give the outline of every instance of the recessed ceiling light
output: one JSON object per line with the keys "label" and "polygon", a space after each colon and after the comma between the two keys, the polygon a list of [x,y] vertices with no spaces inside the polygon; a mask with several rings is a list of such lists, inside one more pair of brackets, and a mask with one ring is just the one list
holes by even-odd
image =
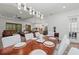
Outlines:
{"label": "recessed ceiling light", "polygon": [[66,8],[66,6],[61,7],[64,8]]}

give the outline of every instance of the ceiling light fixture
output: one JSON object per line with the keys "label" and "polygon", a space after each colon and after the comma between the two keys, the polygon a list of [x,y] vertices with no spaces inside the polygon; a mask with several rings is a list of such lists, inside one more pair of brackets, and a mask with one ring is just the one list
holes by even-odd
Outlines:
{"label": "ceiling light fixture", "polygon": [[21,15],[22,13],[22,11],[20,10],[28,11],[30,15],[36,16],[37,17],[41,19],[43,19],[44,18],[42,14],[38,11],[37,12],[34,8],[30,7],[28,7],[27,8],[26,3],[18,3],[18,9]]}

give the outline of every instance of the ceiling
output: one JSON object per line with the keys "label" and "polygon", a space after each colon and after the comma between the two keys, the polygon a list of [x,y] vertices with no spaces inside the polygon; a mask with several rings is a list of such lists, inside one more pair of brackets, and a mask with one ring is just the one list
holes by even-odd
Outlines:
{"label": "ceiling", "polygon": [[[54,14],[63,12],[68,11],[75,10],[73,9],[78,9],[79,7],[79,3],[27,3],[27,6],[32,7],[37,11],[42,12],[40,13],[44,14],[45,18],[46,17],[50,15],[53,15]],[[33,17],[33,16],[29,14],[29,13],[22,10],[22,14],[20,14],[19,10],[17,8],[17,4],[15,3],[0,3],[0,14],[3,16],[13,18],[21,17],[21,19],[27,19]],[[66,8],[61,8],[64,6],[66,6]]]}
{"label": "ceiling", "polygon": [[33,16],[29,14],[29,13],[22,10],[21,9],[22,15],[20,12],[17,7],[17,4],[9,3],[10,4],[7,3],[5,4],[0,4],[0,14],[3,16],[10,18],[14,18],[23,19],[27,19],[33,17]]}

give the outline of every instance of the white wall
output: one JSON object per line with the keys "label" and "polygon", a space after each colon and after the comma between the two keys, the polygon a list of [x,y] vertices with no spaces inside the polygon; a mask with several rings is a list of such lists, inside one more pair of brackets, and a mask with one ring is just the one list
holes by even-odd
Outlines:
{"label": "white wall", "polygon": [[[53,26],[56,26],[57,30],[57,32],[61,33],[60,34],[60,38],[63,38],[64,34],[68,34],[69,30],[69,16],[72,16],[79,15],[79,9],[75,10],[70,11],[57,14],[50,16],[46,19],[47,24],[48,22],[49,31],[53,32],[52,29]],[[78,17],[79,19],[79,16],[77,16]],[[78,19],[78,21],[79,21],[79,20]],[[79,22],[78,23],[79,25]]]}

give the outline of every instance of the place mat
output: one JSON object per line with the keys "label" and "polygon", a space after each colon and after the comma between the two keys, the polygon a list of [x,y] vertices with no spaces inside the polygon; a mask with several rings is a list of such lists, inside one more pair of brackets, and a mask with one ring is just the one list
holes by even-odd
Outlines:
{"label": "place mat", "polygon": [[54,47],[55,45],[53,42],[49,41],[45,41],[43,44],[48,47]]}
{"label": "place mat", "polygon": [[26,46],[26,42],[20,42],[22,43],[18,43],[14,45],[14,48],[22,48]]}

